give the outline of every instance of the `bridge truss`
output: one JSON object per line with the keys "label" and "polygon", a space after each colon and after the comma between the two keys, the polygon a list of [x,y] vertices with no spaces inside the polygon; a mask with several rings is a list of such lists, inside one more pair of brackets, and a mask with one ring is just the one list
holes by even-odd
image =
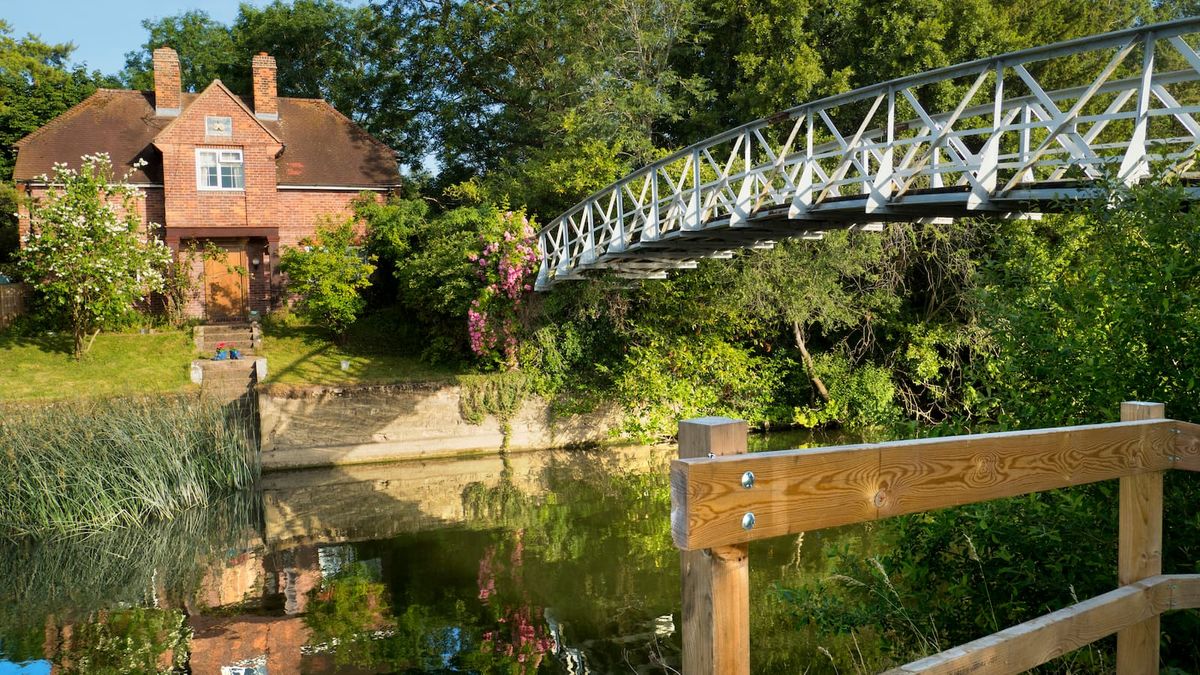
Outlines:
{"label": "bridge truss", "polygon": [[1200,18],[1189,18],[1039,47],[917,74],[811,102],[718,134],[629,174],[571,208],[537,233],[542,257],[537,289],[604,270],[621,278],[665,278],[668,270],[695,267],[699,259],[731,257],[736,249],[770,247],[785,237],[818,238],[833,228],[878,230],[884,223],[989,214],[1005,218],[1053,210],[1073,200],[1095,196],[1098,181],[1115,180],[1131,185],[1159,168],[1190,179],[1200,141]]}

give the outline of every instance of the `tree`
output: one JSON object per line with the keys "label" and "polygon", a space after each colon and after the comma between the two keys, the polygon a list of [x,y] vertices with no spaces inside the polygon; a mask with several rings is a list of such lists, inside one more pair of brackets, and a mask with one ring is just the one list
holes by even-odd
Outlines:
{"label": "tree", "polygon": [[33,35],[17,39],[12,36],[12,28],[0,19],[0,181],[8,181],[11,177],[16,154],[13,144],[88,96],[99,86],[115,86],[115,81],[96,72],[89,73],[84,66],[70,63],[70,58],[75,46],[71,44],[47,44]]}
{"label": "tree", "polygon": [[281,258],[281,271],[287,275],[287,290],[299,296],[298,309],[308,320],[326,327],[339,340],[344,339],[345,332],[367,306],[361,291],[370,286],[370,277],[375,269],[375,256],[361,254],[355,245],[358,237],[352,219],[338,224],[328,223],[318,228],[316,235],[302,240],[297,248],[286,248]]}
{"label": "tree", "polygon": [[128,175],[115,179],[108,155],[84,155],[78,171],[59,164],[47,181],[51,186],[44,202],[30,204],[31,231],[18,255],[22,273],[44,300],[47,311],[63,319],[71,328],[76,358],[85,353],[84,337],[131,314],[137,303],[162,290],[171,253],[164,243],[151,234],[152,223],[144,227],[137,210],[138,190],[127,183]]}
{"label": "tree", "polygon": [[113,80],[69,62],[74,46],[70,44],[48,44],[33,36],[27,36],[19,39],[12,37],[12,28],[0,19],[0,183],[7,184],[0,188],[0,263],[4,263],[15,254],[17,246],[17,192],[9,185],[16,158],[14,143],[48,122],[91,94],[97,86],[113,86]]}
{"label": "tree", "polygon": [[179,55],[182,87],[187,91],[200,91],[215,79],[220,79],[235,91],[244,91],[250,80],[250,61],[235,50],[234,40],[228,27],[212,18],[203,10],[192,10],[156,20],[146,19],[141,22],[149,35],[141,50],[126,53],[126,64],[121,76],[126,85],[134,89],[153,90],[153,50],[165,46],[173,47]]}

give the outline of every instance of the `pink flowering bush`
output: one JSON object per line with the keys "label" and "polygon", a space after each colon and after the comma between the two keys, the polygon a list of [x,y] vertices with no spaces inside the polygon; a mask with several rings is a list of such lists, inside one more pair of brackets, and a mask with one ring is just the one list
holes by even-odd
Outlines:
{"label": "pink flowering bush", "polygon": [[469,254],[468,259],[474,268],[479,285],[478,295],[471,303],[467,313],[469,339],[472,351],[481,358],[493,361],[509,369],[518,368],[518,330],[520,313],[528,295],[532,290],[540,259],[533,226],[523,211],[499,213],[496,227],[482,233],[480,237],[480,250]]}

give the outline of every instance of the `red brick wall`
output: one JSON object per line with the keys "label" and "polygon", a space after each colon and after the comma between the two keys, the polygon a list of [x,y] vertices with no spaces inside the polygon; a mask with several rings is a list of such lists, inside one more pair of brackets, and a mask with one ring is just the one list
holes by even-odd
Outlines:
{"label": "red brick wall", "polygon": [[[276,218],[276,158],[282,146],[238,103],[218,86],[206,90],[154,143],[162,151],[167,225],[174,227],[274,227]],[[196,153],[197,148],[214,149],[240,149],[243,153],[244,190],[201,190],[197,188]],[[210,115],[229,116],[232,120],[232,135],[228,137],[206,137],[205,118]]]}
{"label": "red brick wall", "polygon": [[[294,247],[302,239],[315,233],[316,227],[326,219],[331,219],[336,223],[352,216],[353,212],[351,204],[361,193],[350,191],[294,190],[287,189],[278,191],[280,247]],[[375,198],[380,201],[384,196],[376,193]],[[365,227],[360,223],[360,229],[365,231]]]}

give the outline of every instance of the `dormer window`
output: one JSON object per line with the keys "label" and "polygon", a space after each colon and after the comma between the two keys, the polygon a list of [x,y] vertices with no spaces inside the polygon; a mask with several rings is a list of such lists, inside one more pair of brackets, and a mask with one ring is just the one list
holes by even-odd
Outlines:
{"label": "dormer window", "polygon": [[241,150],[210,149],[196,149],[197,185],[199,190],[240,190],[244,188],[244,180],[243,157]]}
{"label": "dormer window", "polygon": [[231,117],[225,116],[206,116],[206,136],[229,137],[232,135],[232,121]]}

